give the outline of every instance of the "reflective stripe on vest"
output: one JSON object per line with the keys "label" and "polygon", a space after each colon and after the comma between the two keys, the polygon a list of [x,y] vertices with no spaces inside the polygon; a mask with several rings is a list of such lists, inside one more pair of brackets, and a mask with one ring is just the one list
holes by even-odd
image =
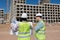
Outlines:
{"label": "reflective stripe on vest", "polygon": [[45,34],[45,32],[46,31],[42,30],[37,33],[39,34]]}
{"label": "reflective stripe on vest", "polygon": [[30,32],[19,32],[19,34],[30,34]]}
{"label": "reflective stripe on vest", "polygon": [[20,38],[25,38],[30,37],[30,35],[28,36],[17,36]]}

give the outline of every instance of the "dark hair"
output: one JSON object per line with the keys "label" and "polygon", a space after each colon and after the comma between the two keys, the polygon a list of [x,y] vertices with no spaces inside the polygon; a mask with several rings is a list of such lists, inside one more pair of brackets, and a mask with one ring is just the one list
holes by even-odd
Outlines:
{"label": "dark hair", "polygon": [[42,16],[35,16],[38,17],[42,18]]}
{"label": "dark hair", "polygon": [[21,23],[23,21],[27,21],[27,18],[20,18]]}

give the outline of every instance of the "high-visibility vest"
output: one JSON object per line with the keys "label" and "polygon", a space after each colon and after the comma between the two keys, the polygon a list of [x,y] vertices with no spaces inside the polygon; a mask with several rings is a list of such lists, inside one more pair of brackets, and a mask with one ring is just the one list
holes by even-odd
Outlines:
{"label": "high-visibility vest", "polygon": [[19,23],[18,32],[18,37],[22,38],[29,37],[30,37],[30,24],[27,22],[21,22]]}
{"label": "high-visibility vest", "polygon": [[[45,30],[46,30],[45,25],[45,23],[41,20],[42,21],[39,21],[43,23],[43,27],[40,28],[40,29],[35,32],[35,36],[39,39],[46,39]],[[37,23],[37,25],[38,25],[38,24]]]}

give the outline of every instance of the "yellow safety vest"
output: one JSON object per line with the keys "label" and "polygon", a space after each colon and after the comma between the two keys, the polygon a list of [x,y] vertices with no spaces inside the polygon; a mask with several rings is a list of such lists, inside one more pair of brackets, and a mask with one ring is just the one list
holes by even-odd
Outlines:
{"label": "yellow safety vest", "polygon": [[30,37],[30,24],[27,22],[21,22],[19,23],[18,32],[18,37],[23,38]]}
{"label": "yellow safety vest", "polygon": [[[43,23],[43,27],[41,28],[36,32],[35,33],[36,38],[39,40],[45,39],[44,40],[46,39],[45,30],[46,30],[45,25],[45,24],[41,19],[41,21],[39,21]],[[37,23],[37,25],[38,25],[38,24]]]}

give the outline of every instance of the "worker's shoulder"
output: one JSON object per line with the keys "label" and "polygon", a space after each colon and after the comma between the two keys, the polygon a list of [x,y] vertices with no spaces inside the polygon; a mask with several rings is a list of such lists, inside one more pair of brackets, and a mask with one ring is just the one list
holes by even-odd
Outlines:
{"label": "worker's shoulder", "polygon": [[17,23],[23,23],[21,22],[17,21],[19,22]]}
{"label": "worker's shoulder", "polygon": [[33,23],[31,22],[27,22],[32,26]]}
{"label": "worker's shoulder", "polygon": [[[32,24],[32,22],[28,22],[26,23]],[[19,24],[23,22],[18,22]]]}
{"label": "worker's shoulder", "polygon": [[31,22],[27,22],[31,24],[33,23]]}

